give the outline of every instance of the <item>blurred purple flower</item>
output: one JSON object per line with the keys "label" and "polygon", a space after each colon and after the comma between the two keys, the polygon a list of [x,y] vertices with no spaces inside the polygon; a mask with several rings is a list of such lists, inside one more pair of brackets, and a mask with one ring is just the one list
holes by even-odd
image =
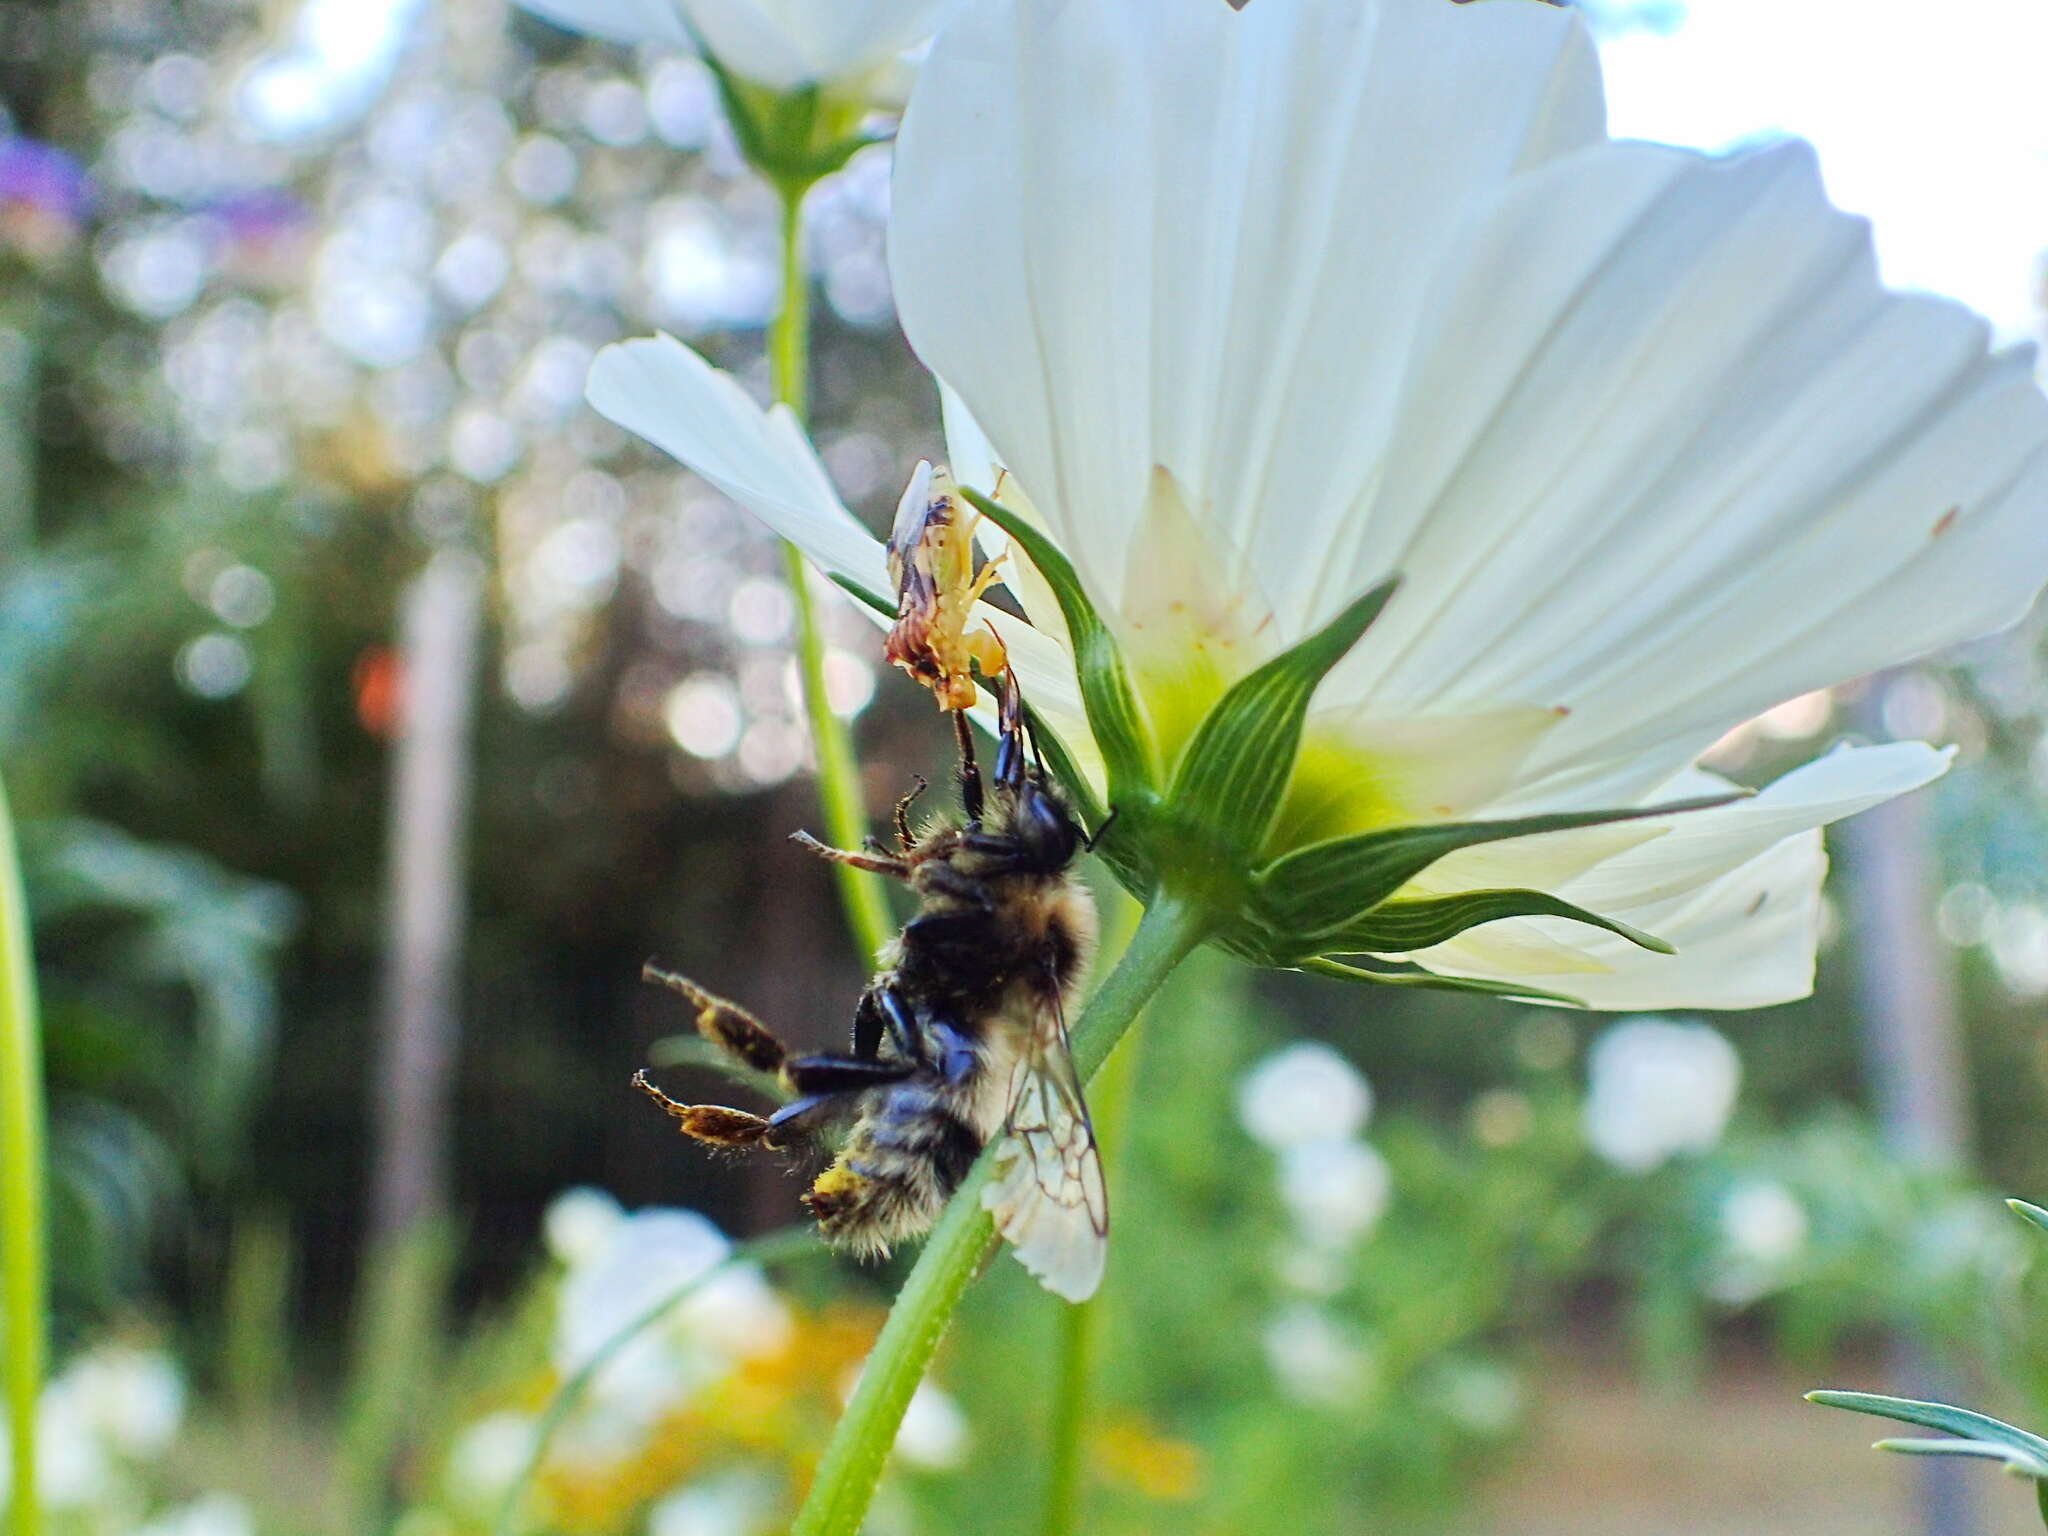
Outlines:
{"label": "blurred purple flower", "polygon": [[250,189],[214,201],[205,209],[229,241],[237,245],[264,246],[290,240],[307,230],[311,223],[311,213],[304,201],[289,191],[275,187]]}
{"label": "blurred purple flower", "polygon": [[0,208],[37,214],[75,228],[83,224],[93,199],[93,187],[81,163],[67,152],[32,138],[17,136],[0,140]]}

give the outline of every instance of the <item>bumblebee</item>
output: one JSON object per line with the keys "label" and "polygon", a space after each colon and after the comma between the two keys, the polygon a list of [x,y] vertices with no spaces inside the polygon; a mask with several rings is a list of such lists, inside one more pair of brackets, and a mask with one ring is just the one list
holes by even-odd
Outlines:
{"label": "bumblebee", "polygon": [[800,1150],[840,1135],[837,1154],[803,1198],[827,1240],[864,1256],[884,1256],[895,1243],[926,1232],[987,1144],[1007,1133],[983,1203],[1023,1263],[1051,1291],[1076,1302],[1093,1294],[1103,1270],[1108,1224],[1106,1189],[1096,1142],[1068,1041],[1064,1005],[1085,977],[1097,929],[1092,898],[1071,871],[1087,835],[1028,745],[1017,688],[1006,670],[998,682],[1000,735],[992,785],[984,787],[961,716],[963,820],[941,820],[913,834],[908,815],[917,790],[896,807],[896,848],[833,849],[800,832],[794,839],[829,860],[905,881],[921,908],[886,950],[854,1013],[850,1054],[792,1055],[756,1017],[681,977],[650,969],[650,977],[682,993],[694,1008],[697,1031],[741,1064],[779,1079],[790,1100],[769,1117],[723,1107],[677,1103],[639,1075],[635,1079],[693,1138],[721,1147]]}

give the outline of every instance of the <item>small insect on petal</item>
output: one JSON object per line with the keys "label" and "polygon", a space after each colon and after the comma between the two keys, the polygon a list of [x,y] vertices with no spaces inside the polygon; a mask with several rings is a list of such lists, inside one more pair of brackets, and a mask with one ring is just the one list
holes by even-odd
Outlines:
{"label": "small insect on petal", "polygon": [[1003,646],[988,624],[971,619],[974,605],[998,577],[997,560],[975,567],[972,530],[977,519],[954,494],[948,474],[920,462],[900,503],[886,551],[898,598],[898,618],[885,643],[886,658],[932,690],[942,709],[957,711],[973,706],[978,696],[972,673],[977,665],[985,677],[994,677],[1008,664]]}

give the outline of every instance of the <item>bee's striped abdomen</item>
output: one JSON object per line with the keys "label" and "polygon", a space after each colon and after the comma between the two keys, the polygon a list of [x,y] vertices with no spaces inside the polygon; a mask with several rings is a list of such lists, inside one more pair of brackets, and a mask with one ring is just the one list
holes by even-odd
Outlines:
{"label": "bee's striped abdomen", "polygon": [[956,1111],[962,1099],[956,1090],[917,1081],[907,1081],[875,1092],[835,1162],[815,1182],[806,1200],[828,1239],[864,1253],[883,1254],[897,1241],[926,1230],[980,1155],[984,1140]]}

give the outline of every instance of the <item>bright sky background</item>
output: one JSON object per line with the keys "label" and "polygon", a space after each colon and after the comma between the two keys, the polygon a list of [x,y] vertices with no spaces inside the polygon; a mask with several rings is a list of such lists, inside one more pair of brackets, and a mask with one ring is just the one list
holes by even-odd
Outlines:
{"label": "bright sky background", "polygon": [[1873,219],[1884,278],[1894,286],[1926,288],[1961,299],[1989,316],[2009,340],[2037,335],[2036,264],[2048,247],[2048,0],[1690,0],[1683,23],[1669,36],[1634,30],[1604,44],[1612,133],[1717,149],[1771,131],[1795,133],[1815,143],[1831,195],[1839,205]]}

